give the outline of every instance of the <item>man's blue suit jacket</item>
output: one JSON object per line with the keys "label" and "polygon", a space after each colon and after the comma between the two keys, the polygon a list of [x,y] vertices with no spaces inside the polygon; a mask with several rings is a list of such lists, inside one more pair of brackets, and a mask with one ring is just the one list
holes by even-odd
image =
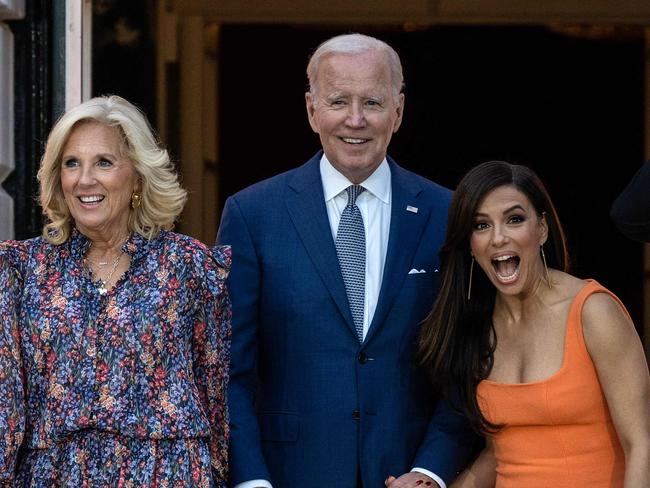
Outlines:
{"label": "man's blue suit jacket", "polygon": [[[327,214],[319,168],[320,152],[303,166],[254,185],[227,199],[217,240],[233,246],[232,268],[228,281],[233,307],[232,359],[229,398],[231,425],[230,476],[232,485],[252,479],[269,479],[276,488],[356,488],[358,468],[365,488],[380,488],[388,474],[398,476],[416,466],[430,470],[449,481],[464,464],[471,442],[462,419],[439,401],[438,409],[430,387],[416,367],[415,346],[419,325],[431,308],[437,292],[439,272],[438,250],[444,238],[450,191],[403,169],[389,158],[392,181],[392,205],[389,242],[378,306],[363,345],[358,342],[344,287]],[[426,271],[408,274],[410,270]]]}

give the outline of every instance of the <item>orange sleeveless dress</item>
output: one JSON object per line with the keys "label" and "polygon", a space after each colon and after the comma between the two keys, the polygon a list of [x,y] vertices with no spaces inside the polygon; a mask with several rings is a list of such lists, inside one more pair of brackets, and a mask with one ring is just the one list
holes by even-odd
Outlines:
{"label": "orange sleeveless dress", "polygon": [[594,281],[589,281],[573,300],[567,319],[563,362],[559,371],[546,380],[517,384],[505,384],[484,380],[478,385],[477,396],[482,413],[490,421],[505,426],[493,436],[497,469],[496,488],[623,488],[625,460],[595,369],[584,342],[581,312],[587,296],[597,292],[607,293],[620,302],[617,297]]}

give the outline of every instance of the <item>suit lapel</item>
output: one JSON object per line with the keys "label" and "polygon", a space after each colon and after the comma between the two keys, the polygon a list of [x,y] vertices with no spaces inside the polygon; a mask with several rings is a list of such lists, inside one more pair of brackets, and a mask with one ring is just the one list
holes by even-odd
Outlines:
{"label": "suit lapel", "polygon": [[[392,160],[388,159],[391,170],[392,202],[391,217],[388,246],[381,287],[377,306],[366,339],[366,343],[374,335],[381,326],[403,284],[409,270],[413,256],[419,243],[431,210],[430,204],[419,197],[422,190],[419,182],[395,164]],[[417,212],[407,210],[408,207],[416,208]]]}
{"label": "suit lapel", "polygon": [[347,298],[329,222],[320,174],[319,165],[321,153],[319,153],[307,163],[297,170],[289,185],[293,191],[286,200],[287,209],[300,238],[316,269],[341,313],[356,338],[356,333]]}

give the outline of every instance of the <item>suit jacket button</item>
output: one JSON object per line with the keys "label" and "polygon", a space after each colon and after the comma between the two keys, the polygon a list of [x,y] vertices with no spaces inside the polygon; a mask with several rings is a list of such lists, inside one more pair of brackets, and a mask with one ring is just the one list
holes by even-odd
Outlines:
{"label": "suit jacket button", "polygon": [[352,413],[352,419],[355,420],[360,420],[360,411],[358,410],[354,410]]}
{"label": "suit jacket button", "polygon": [[368,359],[368,357],[364,352],[360,352],[362,353],[359,353],[358,358],[359,363],[363,364],[367,363]]}

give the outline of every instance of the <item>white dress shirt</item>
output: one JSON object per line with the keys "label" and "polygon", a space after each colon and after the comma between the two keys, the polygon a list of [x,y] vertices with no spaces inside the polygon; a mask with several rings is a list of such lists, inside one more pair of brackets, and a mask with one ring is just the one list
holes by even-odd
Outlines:
{"label": "white dress shirt", "polygon": [[[391,206],[392,193],[390,168],[385,157],[381,164],[367,179],[359,184],[366,189],[357,197],[356,204],[363,218],[366,242],[366,263],[363,338],[365,339],[377,306],[382,280],[390,230]],[[346,188],[353,184],[331,164],[323,153],[320,163],[320,171],[326,207],[333,238],[335,242],[341,215],[348,201]],[[264,480],[253,480],[236,485],[235,488],[272,488],[271,482]],[[442,488],[446,488],[444,481],[433,473],[423,468],[413,468],[413,470],[427,475],[436,481]],[[400,476],[401,472],[393,475]]]}

